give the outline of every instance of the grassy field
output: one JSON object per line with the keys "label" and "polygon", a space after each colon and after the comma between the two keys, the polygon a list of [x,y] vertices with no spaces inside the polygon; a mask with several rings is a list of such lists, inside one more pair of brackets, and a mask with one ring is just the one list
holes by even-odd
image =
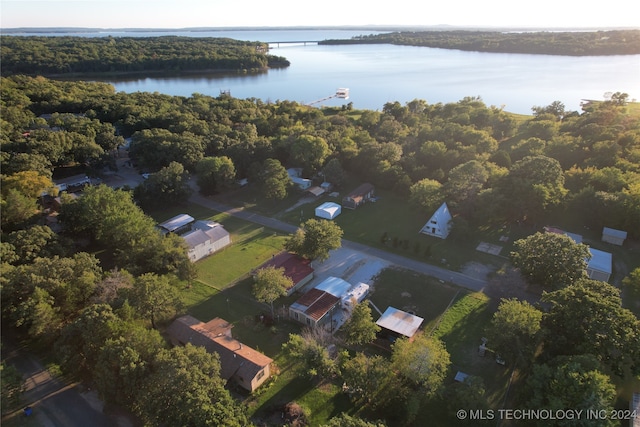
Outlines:
{"label": "grassy field", "polygon": [[[503,246],[501,256],[508,256],[513,240],[526,234],[528,230],[513,228],[494,229],[474,231],[460,239],[451,238],[444,240],[418,233],[433,213],[407,206],[406,198],[399,196],[391,191],[377,190],[378,200],[374,203],[367,203],[354,210],[346,209],[333,221],[344,230],[344,238],[422,261],[445,266],[453,270],[460,270],[463,265],[470,261],[475,261],[487,264],[500,265],[505,259],[477,251],[476,247],[482,241]],[[294,224],[299,224],[303,220],[315,218],[315,207],[326,201],[332,201],[341,204],[341,197],[322,196],[314,202],[303,205],[293,211],[279,214],[279,219]],[[510,239],[506,244],[499,241],[501,235],[507,235]],[[382,238],[386,231],[387,242],[382,244]]]}
{"label": "grassy field", "polygon": [[[390,269],[385,269],[379,275],[376,280],[373,293],[370,295],[370,299],[383,313],[389,305],[404,311],[411,311],[424,319],[422,330],[431,331],[435,326],[439,318],[458,293],[458,288],[443,284],[433,278],[404,270]],[[378,313],[372,313],[377,319]]]}

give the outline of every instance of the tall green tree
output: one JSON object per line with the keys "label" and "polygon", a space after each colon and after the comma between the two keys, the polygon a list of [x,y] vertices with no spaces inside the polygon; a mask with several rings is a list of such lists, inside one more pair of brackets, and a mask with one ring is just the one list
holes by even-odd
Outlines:
{"label": "tall green tree", "polygon": [[244,407],[234,400],[225,386],[225,382],[220,376],[220,363],[217,353],[208,353],[204,348],[188,345],[159,351],[153,362],[151,374],[147,376],[138,393],[135,407],[138,414],[150,425],[178,425],[198,427],[242,427],[250,425]]}
{"label": "tall green tree", "polygon": [[2,290],[3,311],[6,319],[10,319],[16,326],[23,327],[37,336],[45,335],[51,338],[57,336],[58,328],[76,318],[81,310],[86,307],[102,272],[97,259],[92,255],[80,251],[71,257],[35,258],[31,264],[24,264],[7,271]]}
{"label": "tall green tree", "polygon": [[310,135],[302,135],[295,138],[289,149],[290,156],[290,160],[293,165],[299,165],[303,167],[306,173],[310,175],[318,171],[323,166],[325,159],[330,155],[330,148],[326,141],[321,137]]}
{"label": "tall green tree", "polygon": [[539,342],[538,332],[540,331],[543,313],[527,302],[514,299],[502,299],[498,308],[491,321],[490,337],[489,346],[494,349],[505,359],[521,366],[527,366]]}
{"label": "tall green tree", "polygon": [[583,279],[567,287],[543,295],[542,301],[551,304],[549,311],[544,315],[542,324],[544,344],[544,351],[547,356],[591,354],[621,377],[628,368],[637,376],[640,372],[640,320],[628,309],[623,308],[619,290],[608,283],[587,279]]}
{"label": "tall green tree", "polygon": [[82,197],[62,205],[60,218],[66,232],[73,237],[88,237],[105,249],[113,258],[117,267],[125,269],[135,275],[151,272],[163,274],[176,272],[179,266],[188,261],[184,239],[174,235],[162,236],[155,227],[156,222],[145,214],[133,201],[131,193],[121,190],[114,190],[104,185],[86,188]]}
{"label": "tall green tree", "polygon": [[199,161],[196,166],[197,182],[201,193],[205,195],[211,195],[219,191],[231,188],[235,184],[236,171],[232,160],[226,156],[221,156],[217,157],[206,157]]}
{"label": "tall green tree", "polygon": [[55,351],[61,361],[61,365],[66,372],[85,378],[90,378],[98,363],[101,351],[106,341],[112,338],[120,321],[108,304],[97,304],[86,307],[75,320],[64,327],[55,346]]}
{"label": "tall green tree", "polygon": [[154,329],[157,327],[157,322],[168,318],[176,314],[181,305],[177,289],[169,283],[167,276],[160,276],[153,273],[145,273],[134,280],[133,286],[129,291],[129,299],[132,306],[136,308],[138,312],[141,316],[149,321]]}
{"label": "tall green tree", "polygon": [[271,199],[280,200],[285,198],[292,183],[287,171],[277,159],[266,159],[262,165],[261,169],[258,175],[259,183],[266,198]]}
{"label": "tall green tree", "polygon": [[311,259],[326,260],[329,256],[330,251],[341,247],[341,242],[343,231],[338,225],[331,221],[323,220],[309,219],[289,238],[285,244],[286,249],[299,255]]}
{"label": "tall green tree", "polygon": [[412,185],[409,190],[410,192],[409,200],[412,205],[428,211],[433,211],[439,207],[444,200],[444,195],[442,191],[442,184],[436,180],[425,178]]}
{"label": "tall green tree", "polygon": [[371,309],[366,301],[364,301],[355,305],[349,318],[342,327],[342,330],[346,338],[345,340],[347,344],[354,345],[361,345],[370,343],[376,338],[376,334],[382,329],[374,322],[371,312]]}
{"label": "tall green tree", "polygon": [[167,166],[162,168],[157,172],[151,175],[134,189],[134,196],[144,207],[156,207],[179,204],[185,204],[191,195],[192,190],[189,184],[189,174],[179,162],[172,162]]}
{"label": "tall green tree", "polygon": [[455,167],[450,171],[448,179],[442,187],[443,192],[446,198],[448,204],[464,212],[468,212],[473,209],[477,196],[489,178],[489,173],[479,160],[472,160]]}
{"label": "tall green tree", "polygon": [[[530,409],[544,409],[552,411],[570,409],[576,411],[589,411],[611,413],[616,395],[616,390],[609,377],[599,370],[598,361],[590,355],[582,355],[569,357],[560,357],[551,361],[547,364],[535,365],[531,374],[527,380],[527,386],[530,397],[525,406]],[[607,417],[594,419],[584,416],[570,423],[565,420],[538,420],[533,423],[539,426],[561,426],[574,425],[600,427],[611,427],[620,425],[620,421]]]}
{"label": "tall green tree", "polygon": [[346,179],[346,175],[341,163],[339,159],[333,158],[326,163],[322,170],[323,176],[325,181],[329,182],[335,186],[339,188],[343,186]]}
{"label": "tall green tree", "polygon": [[560,163],[555,159],[541,155],[528,156],[514,163],[507,174],[497,185],[504,197],[506,204],[504,208],[511,220],[538,220],[553,207],[560,205],[567,193],[564,183],[564,175]]}
{"label": "tall green tree", "polygon": [[16,230],[33,221],[39,211],[37,204],[37,200],[25,195],[16,189],[10,189],[0,197],[0,207],[2,211],[0,218],[0,223],[4,231]]}
{"label": "tall green tree", "polygon": [[630,274],[623,279],[622,283],[630,289],[636,292],[640,292],[640,266],[639,268],[634,269]]}
{"label": "tall green tree", "polygon": [[123,322],[115,323],[113,335],[104,341],[97,358],[97,362],[92,372],[93,382],[101,397],[107,402],[129,407],[135,401],[138,392],[145,382],[147,376],[151,374],[152,364],[158,352],[166,348],[166,342],[157,330],[148,329],[134,322]]}
{"label": "tall green tree", "polygon": [[374,404],[381,394],[381,390],[387,383],[387,378],[391,372],[390,360],[380,355],[368,356],[363,353],[359,352],[352,357],[346,357],[341,365],[341,375],[348,389],[348,393],[352,401],[360,405],[370,405]]}
{"label": "tall green tree", "polygon": [[532,282],[551,290],[558,289],[571,284],[582,278],[586,277],[587,260],[592,257],[586,245],[577,243],[569,236],[554,233],[538,232],[525,238],[514,242],[514,250],[510,254],[513,265],[520,269],[523,275]]}
{"label": "tall green tree", "polygon": [[327,348],[327,343],[323,342],[324,337],[316,335],[324,333],[320,327],[313,330],[304,329],[301,334],[289,334],[289,340],[283,344],[283,350],[292,358],[300,362],[299,366],[302,374],[311,379],[315,378],[326,379],[331,377],[337,373],[338,366],[334,358],[331,357]]}
{"label": "tall green tree", "polygon": [[19,407],[24,389],[24,381],[21,374],[15,366],[6,364],[4,360],[0,364],[0,396],[2,400],[2,414],[7,413]]}
{"label": "tall green tree", "polygon": [[257,270],[254,278],[254,282],[252,290],[255,298],[260,302],[266,303],[270,305],[272,319],[274,316],[274,311],[273,304],[275,300],[283,296],[286,296],[288,289],[293,286],[293,280],[284,274],[284,268],[277,268],[270,266]]}
{"label": "tall green tree", "polygon": [[435,338],[426,336],[423,334],[416,334],[411,341],[405,338],[400,339],[395,342],[392,349],[392,365],[407,381],[420,388],[425,397],[433,396],[441,390],[451,362],[449,354],[447,351],[443,342]]}

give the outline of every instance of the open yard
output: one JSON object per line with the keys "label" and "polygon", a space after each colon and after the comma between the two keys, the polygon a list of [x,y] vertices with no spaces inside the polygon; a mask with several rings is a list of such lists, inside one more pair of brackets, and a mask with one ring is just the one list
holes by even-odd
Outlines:
{"label": "open yard", "polygon": [[[439,265],[459,272],[469,260],[499,266],[505,259],[512,247],[513,240],[528,234],[529,230],[509,229],[495,229],[479,231],[471,231],[462,238],[456,239],[454,234],[445,240],[418,233],[434,212],[421,211],[409,205],[405,198],[386,190],[376,190],[377,201],[365,204],[354,210],[342,208],[342,213],[333,221],[344,230],[344,238],[422,261]],[[289,212],[281,212],[278,218],[292,224],[296,224],[315,217],[315,208],[328,200],[341,204],[341,196],[346,192],[341,192],[339,197],[322,196]],[[503,247],[498,256],[481,252],[475,249],[482,242],[492,243]],[[499,241],[502,236],[508,237],[506,242]]]}
{"label": "open yard", "polygon": [[[491,314],[485,299],[434,279],[407,271],[378,265],[375,260],[366,260],[355,254],[340,252],[340,257],[347,257],[346,262],[328,259],[320,268],[316,282],[329,275],[358,278],[373,283],[372,302],[382,310],[390,306],[414,312],[425,319],[423,330],[429,334],[436,329],[449,348],[454,366],[449,382],[458,369],[469,373],[483,375],[492,394],[491,401],[500,401],[507,380],[500,374],[507,370],[488,358],[479,362],[472,360],[477,351],[477,343]],[[354,413],[358,411],[340,390],[340,384],[328,383],[318,384],[299,376],[295,365],[281,350],[282,344],[287,341],[290,333],[299,333],[300,325],[281,318],[272,326],[267,326],[256,320],[260,313],[268,313],[268,307],[255,301],[251,295],[252,278],[248,277],[235,282],[232,286],[214,287],[198,281],[190,288],[183,290],[183,299],[188,307],[187,311],[205,322],[217,316],[234,323],[233,335],[239,340],[263,352],[275,360],[278,372],[273,381],[247,400],[249,411],[252,417],[267,421],[280,414],[284,405],[294,401],[303,408],[312,425],[320,425],[339,412]],[[276,301],[276,311],[284,315],[282,309],[300,296],[298,295]],[[363,276],[370,276],[379,267],[385,268],[372,278]],[[444,420],[450,415],[443,411],[438,417]],[[380,315],[374,311],[372,315],[376,318]],[[471,305],[466,298],[472,296]],[[223,254],[216,254],[213,259]],[[359,268],[348,268],[355,265]]]}
{"label": "open yard", "polygon": [[[286,320],[286,307],[298,298],[299,294],[277,301],[275,305],[278,316],[273,326],[260,323],[257,316],[270,310],[267,306],[256,302],[251,293],[252,280],[247,273],[281,250],[286,236],[233,217],[196,207],[192,210],[179,210],[198,218],[209,218],[221,223],[231,232],[234,244],[221,252],[198,263],[198,280],[192,287],[182,290],[188,313],[204,321],[220,316],[234,324],[234,337],[272,357],[278,366],[272,382],[247,399],[250,416],[266,421],[277,418],[285,404],[294,401],[305,411],[311,425],[320,425],[339,412],[358,413],[340,389],[340,384],[326,383],[318,384],[299,376],[295,364],[280,350],[289,335],[300,331],[300,325]],[[315,265],[316,277],[309,286],[317,284],[329,275],[340,277],[354,284],[361,281],[373,284],[370,300],[382,312],[389,306],[412,312],[425,319],[422,328],[425,333],[432,333],[444,341],[451,356],[452,366],[448,382],[452,383],[456,371],[483,377],[490,406],[497,409],[502,403],[509,382],[510,368],[498,365],[490,352],[484,357],[478,356],[478,349],[497,303],[481,293],[473,293],[430,277],[399,269],[366,254],[338,250],[330,260]],[[420,228],[431,214],[398,207],[407,205],[392,193],[381,191],[377,202],[368,204],[356,210],[346,210],[335,220],[345,231],[345,238],[455,270],[462,270],[472,262],[485,266],[503,266],[514,241],[534,231],[524,228],[475,231],[463,241],[452,239],[442,240],[418,234]],[[316,205],[332,199],[326,196],[285,213],[285,203],[273,207],[279,218],[294,224],[313,217]],[[422,408],[418,419],[432,419],[437,425],[451,421],[448,408],[439,401]],[[631,267],[639,264],[634,253],[624,248],[614,249],[614,254]],[[502,246],[499,256],[481,252],[476,249],[481,242]],[[586,232],[584,237],[597,241],[597,232]],[[383,244],[381,238],[386,231],[388,239]],[[620,388],[626,391],[627,384],[620,384]],[[371,352],[378,353],[380,349],[371,348]],[[374,318],[380,315],[373,309]],[[291,198],[286,204],[296,203]]]}

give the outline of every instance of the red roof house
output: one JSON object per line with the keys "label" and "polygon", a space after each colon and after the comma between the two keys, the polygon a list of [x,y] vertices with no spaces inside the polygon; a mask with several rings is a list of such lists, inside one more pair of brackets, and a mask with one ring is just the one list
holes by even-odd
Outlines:
{"label": "red roof house", "polygon": [[284,268],[284,275],[290,278],[293,282],[293,286],[287,290],[287,297],[313,279],[314,275],[314,270],[311,266],[311,260],[304,258],[292,253],[284,251],[276,255],[270,260],[261,265],[257,270],[268,267],[280,268]]}

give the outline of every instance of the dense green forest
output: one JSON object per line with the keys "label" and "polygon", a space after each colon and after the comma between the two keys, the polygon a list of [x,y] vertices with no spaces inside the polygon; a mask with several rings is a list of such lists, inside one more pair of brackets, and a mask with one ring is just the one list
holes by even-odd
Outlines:
{"label": "dense green forest", "polygon": [[224,71],[260,70],[269,67],[286,67],[290,63],[284,58],[268,54],[268,43],[241,41],[225,38],[199,38],[172,36],[135,38],[131,37],[36,37],[2,36],[0,52],[1,71],[4,76],[12,74],[46,75],[65,74],[155,72],[182,72],[219,70]]}
{"label": "dense green forest", "polygon": [[[189,197],[183,178],[190,172],[213,193],[225,192],[241,177],[278,199],[292,189],[275,186],[285,167],[303,167],[305,177],[323,173],[323,178],[341,188],[346,175],[392,190],[406,201],[404,208],[431,212],[445,200],[454,215],[453,238],[469,230],[516,223],[540,226],[563,216],[597,229],[606,226],[629,231],[631,239],[640,237],[640,114],[625,93],[616,92],[607,101],[584,104],[582,111],[567,111],[561,102],[532,107],[532,116],[516,116],[470,96],[455,103],[389,102],[379,111],[338,108],[317,109],[286,100],[273,103],[221,95],[168,96],[157,93],[119,93],[109,84],[61,81],[17,75],[0,79],[0,135],[2,258],[0,268],[3,327],[54,350],[65,373],[91,382],[106,402],[128,407],[148,425],[168,424],[249,426],[246,408],[231,396],[218,375],[220,368],[218,357],[191,346],[170,349],[156,328],[183,310],[177,290],[195,276],[180,237],[162,238],[143,209],[154,204],[176,205]],[[531,368],[527,402],[530,408],[553,407],[547,385],[556,380],[570,390],[584,377],[601,407],[607,409],[615,390],[601,370],[619,375],[640,370],[637,317],[620,306],[618,290],[605,283],[579,280],[544,297],[552,309],[543,315],[524,303],[504,303],[494,321],[496,331],[505,332],[511,313],[532,312],[521,329],[510,331],[521,342],[545,339],[543,360]],[[421,357],[420,348],[401,341],[392,357],[341,354],[339,362],[327,361],[324,347],[304,348],[303,340],[293,337],[286,350],[296,355],[317,354],[308,370],[330,378],[343,378],[353,384],[364,377],[361,390],[376,390],[375,400],[355,393],[353,402],[402,425],[424,400],[439,396],[438,387],[448,366],[448,355],[440,342],[428,339],[424,348],[443,356],[435,378],[414,376],[412,357]],[[140,168],[156,174],[137,190],[90,186],[80,198],[63,197],[59,219],[63,231],[58,235],[43,225],[42,191],[53,191],[52,177],[72,167],[97,178],[107,168],[115,168],[114,153],[130,138],[129,154]],[[516,349],[508,339],[502,342],[525,367],[533,355],[533,345]],[[592,330],[581,321],[597,311],[597,320],[605,319]],[[471,405],[468,392],[446,398]],[[566,325],[571,325],[572,334],[563,335]],[[575,397],[581,402],[582,382]]]}
{"label": "dense green forest", "polygon": [[511,32],[467,31],[447,31],[397,32],[355,37],[348,40],[325,40],[319,44],[376,44],[380,43],[473,51],[488,52],[582,56],[603,55],[625,55],[640,54],[640,30],[628,30],[581,32]]}

